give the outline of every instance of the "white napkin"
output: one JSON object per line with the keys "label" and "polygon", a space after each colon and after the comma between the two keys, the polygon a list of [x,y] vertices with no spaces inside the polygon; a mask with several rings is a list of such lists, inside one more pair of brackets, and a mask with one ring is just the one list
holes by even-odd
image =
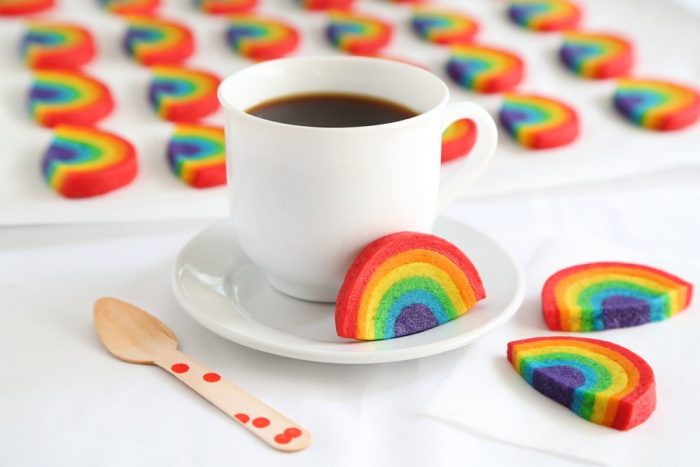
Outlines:
{"label": "white napkin", "polygon": [[700,367],[695,346],[700,335],[700,308],[695,300],[688,309],[667,321],[631,328],[579,334],[573,334],[610,341],[628,348],[646,360],[654,370],[657,387],[657,409],[645,423],[627,432],[622,432],[588,422],[534,390],[514,370],[506,358],[506,346],[509,341],[523,338],[568,333],[552,333],[546,327],[541,314],[540,292],[545,279],[556,271],[572,264],[602,260],[622,260],[654,266],[677,275],[694,284],[700,284],[700,265],[688,262],[665,260],[633,252],[605,241],[586,238],[555,238],[545,244],[527,267],[527,293],[524,305],[510,323],[469,348],[422,410],[423,413],[485,436],[513,444],[558,454],[566,457],[614,466],[666,465],[699,465],[700,453],[696,438],[700,432]]}

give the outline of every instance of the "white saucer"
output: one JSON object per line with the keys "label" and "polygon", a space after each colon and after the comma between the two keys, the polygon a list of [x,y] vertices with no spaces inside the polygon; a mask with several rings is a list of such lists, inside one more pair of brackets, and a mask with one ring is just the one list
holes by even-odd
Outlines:
{"label": "white saucer", "polygon": [[490,238],[466,225],[444,218],[438,218],[433,233],[454,243],[468,255],[479,271],[488,297],[466,314],[450,322],[424,332],[395,339],[371,342],[358,342],[338,337],[335,332],[333,305],[308,302],[292,298],[274,290],[266,281],[263,272],[253,265],[238,245],[233,220],[220,221],[198,234],[182,249],[176,260],[172,286],[177,300],[196,321],[216,334],[242,345],[265,352],[293,358],[321,362],[351,364],[381,363],[413,359],[448,351],[469,344],[503,324],[515,314],[524,298],[524,280],[521,270],[507,253]]}

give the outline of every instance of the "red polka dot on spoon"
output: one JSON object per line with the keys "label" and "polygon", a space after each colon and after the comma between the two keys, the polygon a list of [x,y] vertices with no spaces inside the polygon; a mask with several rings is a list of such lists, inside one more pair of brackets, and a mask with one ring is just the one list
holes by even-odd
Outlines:
{"label": "red polka dot on spoon", "polygon": [[212,372],[203,375],[203,377],[204,381],[212,383],[214,382],[218,382],[221,378],[219,374]]}
{"label": "red polka dot on spoon", "polygon": [[275,436],[274,440],[279,444],[288,444],[292,439],[293,438],[286,434],[279,434]]}
{"label": "red polka dot on spoon", "polygon": [[263,428],[267,427],[270,423],[269,419],[262,417],[258,417],[260,418],[255,418],[252,423],[256,428]]}
{"label": "red polka dot on spoon", "polygon": [[171,370],[175,373],[184,373],[188,371],[189,370],[189,366],[187,364],[183,363],[176,363],[171,366]]}
{"label": "red polka dot on spoon", "polygon": [[238,413],[233,416],[242,423],[244,424],[248,422],[250,418],[247,414],[243,413]]}

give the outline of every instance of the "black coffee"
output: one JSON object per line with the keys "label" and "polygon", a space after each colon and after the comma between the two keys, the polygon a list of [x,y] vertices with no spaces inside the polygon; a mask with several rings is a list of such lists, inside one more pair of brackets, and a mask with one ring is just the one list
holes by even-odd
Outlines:
{"label": "black coffee", "polygon": [[315,127],[358,127],[384,124],[398,121],[414,117],[417,113],[406,107],[387,100],[360,95],[327,93],[329,94],[308,94],[283,97],[265,102],[248,109],[247,113],[264,119],[286,124]]}

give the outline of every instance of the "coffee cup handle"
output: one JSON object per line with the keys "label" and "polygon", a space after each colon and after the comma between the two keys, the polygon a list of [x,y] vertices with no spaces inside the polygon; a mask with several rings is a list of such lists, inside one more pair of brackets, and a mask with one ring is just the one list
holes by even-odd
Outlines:
{"label": "coffee cup handle", "polygon": [[467,156],[455,162],[458,166],[455,171],[441,181],[438,197],[438,212],[444,210],[454,199],[460,195],[467,185],[483,171],[492,159],[497,145],[498,134],[496,125],[493,119],[487,111],[477,104],[466,102],[456,102],[448,105],[445,111],[442,129],[443,133],[455,120],[470,119],[477,127],[477,138],[474,146]]}

